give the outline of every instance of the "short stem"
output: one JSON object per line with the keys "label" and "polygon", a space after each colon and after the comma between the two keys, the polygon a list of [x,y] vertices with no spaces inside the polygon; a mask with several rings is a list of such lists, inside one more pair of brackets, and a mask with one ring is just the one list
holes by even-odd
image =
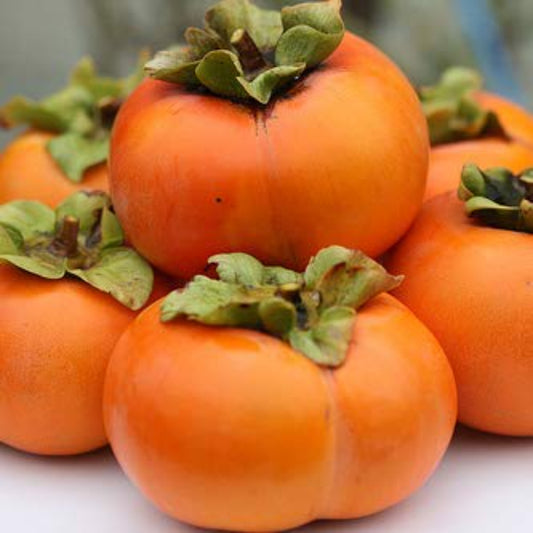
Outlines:
{"label": "short stem", "polygon": [[234,33],[231,43],[237,51],[242,64],[246,72],[249,73],[257,71],[267,67],[267,63],[261,52],[247,31],[241,28]]}
{"label": "short stem", "polygon": [[71,216],[64,216],[59,233],[55,241],[57,245],[60,245],[67,257],[74,257],[78,251],[78,237],[80,226],[79,218]]}

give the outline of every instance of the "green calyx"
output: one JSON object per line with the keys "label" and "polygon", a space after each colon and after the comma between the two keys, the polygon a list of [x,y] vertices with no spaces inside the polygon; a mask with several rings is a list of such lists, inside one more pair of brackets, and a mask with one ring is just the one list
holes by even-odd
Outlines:
{"label": "green calyx", "polygon": [[281,12],[261,9],[248,0],[222,0],[207,11],[204,28],[189,28],[184,36],[189,45],[160,52],[146,64],[145,70],[153,78],[192,87],[203,87],[215,94],[224,97],[267,104],[275,92],[297,79],[308,69],[315,67],[329,57],[341,43],[345,31],[341,14],[341,0],[331,0],[305,3],[283,8]]}
{"label": "green calyx", "polygon": [[36,201],[16,201],[0,206],[0,263],[5,262],[37,276],[52,280],[60,279],[69,274],[110,295],[130,309],[137,310],[144,306],[152,292],[153,282],[153,272],[149,264],[132,249],[124,246],[124,237],[120,224],[111,209],[110,198],[103,192],[80,192],[68,197],[55,211]]}
{"label": "green calyx", "polygon": [[212,257],[209,263],[217,265],[218,280],[198,275],[185,289],[171,293],[164,302],[161,309],[162,322],[168,322],[181,317],[207,325],[248,328],[263,331],[286,341],[295,349],[319,365],[338,368],[344,362],[352,336],[357,310],[376,295],[391,290],[399,285],[403,278],[391,276],[377,263],[360,252],[336,246],[321,250],[311,261],[303,274],[279,267],[265,267],[257,259],[245,254],[226,254]]}
{"label": "green calyx", "polygon": [[47,143],[47,150],[59,166],[67,178],[76,183],[81,182],[85,171],[95,165],[105,162],[108,158],[111,126],[122,102],[143,79],[143,66],[146,59],[146,53],[142,53],[134,73],[127,78],[117,79],[99,76],[91,59],[87,57],[82,59],[72,72],[69,83],[63,90],[38,102],[19,96],[15,97],[0,109],[0,125],[7,128],[23,125],[36,129],[58,134]]}
{"label": "green calyx", "polygon": [[431,142],[433,146],[460,141],[489,137],[497,137],[507,139],[505,131],[497,116],[494,112],[482,108],[475,100],[475,93],[483,88],[483,80],[477,71],[460,67],[454,67],[445,71],[438,85],[420,88],[420,97],[429,127]]}
{"label": "green calyx", "polygon": [[496,228],[529,233],[533,233],[533,168],[516,175],[504,168],[497,167],[483,171],[475,165],[469,163],[463,169],[459,194],[459,198],[466,202],[466,211],[468,216],[478,220],[484,225]]}

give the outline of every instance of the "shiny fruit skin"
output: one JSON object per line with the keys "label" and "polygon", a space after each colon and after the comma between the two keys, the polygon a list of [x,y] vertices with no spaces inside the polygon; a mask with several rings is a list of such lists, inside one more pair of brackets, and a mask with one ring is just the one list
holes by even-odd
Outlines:
{"label": "shiny fruit skin", "polygon": [[488,168],[498,166],[508,168],[514,172],[519,172],[526,168],[533,167],[533,116],[515,104],[501,97],[491,93],[482,92],[476,95],[476,99],[484,108],[494,111],[498,116],[509,138],[508,140],[496,138],[488,138],[464,141],[440,145],[431,149],[430,157],[429,174],[425,198],[427,200],[445,192],[457,190],[460,182],[461,170],[466,163],[473,163],[482,168]]}
{"label": "shiny fruit skin", "polygon": [[147,79],[122,106],[113,131],[110,164],[111,188],[117,213],[132,244],[159,269],[185,279],[203,270],[209,256],[224,252],[248,252],[267,264],[280,264],[300,271],[313,254],[332,243],[362,250],[375,257],[395,243],[410,225],[420,207],[425,187],[429,152],[427,128],[416,94],[396,66],[369,44],[349,33],[337,51],[320,67],[306,76],[299,84],[268,107],[248,106],[217,97],[191,92],[179,86]]}
{"label": "shiny fruit skin", "polygon": [[380,511],[406,497],[421,486],[436,467],[450,440],[456,420],[456,390],[449,364],[432,334],[403,306],[389,296],[379,296],[360,310],[346,363],[337,370],[322,369],[275,338],[250,330],[206,327],[186,320],[164,325],[159,321],[159,305],[155,304],[138,317],[118,343],[109,365],[104,396],[104,415],[110,443],[123,469],[144,494],[164,512],[185,522],[207,528],[247,531],[281,531],[321,518],[340,519],[357,517]]}
{"label": "shiny fruit skin", "polygon": [[[109,296],[77,280],[69,279],[50,281],[25,273],[7,265],[0,266],[0,442],[28,452],[47,455],[67,455],[83,453],[103,446],[107,443],[101,411],[104,376],[111,353],[118,339],[136,315]],[[161,297],[167,287],[166,281],[157,280],[154,296]]]}
{"label": "shiny fruit skin", "polygon": [[64,199],[79,190],[109,190],[107,165],[103,164],[97,165],[87,171],[82,182],[78,184],[69,180],[46,150],[46,142],[52,138],[53,134],[36,131],[30,131],[15,139],[0,155],[0,204],[16,200],[34,200],[42,202],[51,207],[55,207]]}
{"label": "shiny fruit skin", "polygon": [[440,341],[454,369],[459,392],[459,421],[478,429],[504,435],[533,436],[533,307],[533,235],[478,226],[466,217],[463,204],[456,200],[454,193],[447,193],[428,202],[408,235],[391,253],[387,265],[391,272],[406,274],[406,281],[393,293],[402,301],[428,326]]}

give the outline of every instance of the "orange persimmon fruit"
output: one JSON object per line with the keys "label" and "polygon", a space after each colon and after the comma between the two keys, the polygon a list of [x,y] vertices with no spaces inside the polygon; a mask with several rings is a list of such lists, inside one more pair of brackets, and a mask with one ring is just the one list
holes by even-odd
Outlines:
{"label": "orange persimmon fruit", "polygon": [[[317,519],[348,519],[371,514],[395,504],[422,486],[439,462],[451,438],[456,418],[456,393],[453,375],[442,349],[424,325],[392,296],[367,293],[354,321],[336,324],[329,315],[326,328],[315,336],[300,332],[307,340],[297,352],[298,337],[289,332],[292,346],[263,332],[239,328],[236,324],[256,323],[255,289],[260,300],[266,293],[295,295],[294,281],[276,288],[255,285],[248,275],[257,268],[244,269],[242,279],[225,265],[230,295],[235,295],[235,278],[245,284],[233,302],[218,299],[219,310],[202,308],[202,295],[218,293],[212,285],[221,282],[199,277],[174,302],[184,317],[168,323],[161,322],[159,302],[143,312],[127,330],[114,350],[107,374],[104,396],[105,423],[114,453],[130,479],[158,508],[181,521],[207,528],[241,531],[283,531]],[[331,270],[320,277],[332,289],[331,279],[342,272],[341,281],[355,275],[365,277],[367,264],[346,267],[328,262]],[[280,304],[278,320],[270,308],[264,311],[262,328],[278,329],[288,309]],[[186,318],[216,324],[229,323],[234,327],[217,327],[197,323]],[[318,348],[331,353],[322,360]],[[347,342],[338,347],[339,333]],[[353,289],[348,285],[342,292],[349,295]],[[335,350],[342,351],[342,361],[335,356]],[[307,305],[319,299],[304,299]]]}
{"label": "orange persimmon fruit", "polygon": [[[464,205],[456,197],[456,193],[444,193],[428,201],[409,233],[390,253],[387,263],[389,271],[405,273],[406,281],[392,293],[409,307],[436,335],[450,360],[457,382],[459,397],[459,420],[465,424],[484,431],[516,436],[533,436],[533,294],[533,221],[526,211],[533,212],[531,201],[516,196],[527,187],[500,169],[490,169],[484,175],[494,194],[492,204],[476,196],[467,203],[468,209],[477,212],[481,221],[469,220]],[[483,175],[472,166],[466,166],[464,175],[477,175]],[[482,222],[489,217],[502,227],[487,227]],[[494,207],[506,196],[506,204],[499,211]],[[502,179],[507,180],[506,191],[501,187]],[[529,230],[522,231],[528,223]]]}
{"label": "orange persimmon fruit", "polygon": [[[102,193],[76,193],[59,206],[56,212],[38,202],[14,202],[0,207],[0,442],[27,452],[48,455],[66,455],[82,453],[101,447],[107,443],[103,422],[101,406],[105,371],[112,351],[120,336],[136,316],[135,312],[148,301],[152,288],[153,275],[150,266],[132,250],[123,246],[116,220],[109,210],[108,198]],[[162,280],[152,295],[157,298],[164,294],[165,284]]]}
{"label": "orange persimmon fruit", "polygon": [[0,293],[2,301],[0,315],[0,441],[16,448],[33,453],[51,455],[67,455],[85,452],[104,446],[107,442],[101,414],[103,383],[108,361],[116,342],[135,316],[134,312],[114,301],[108,296],[76,280],[69,279],[53,282],[19,271],[14,266],[0,265]]}
{"label": "orange persimmon fruit", "polygon": [[[184,54],[176,51],[162,52],[146,66],[154,79],[145,80],[122,107],[113,130],[110,160],[111,188],[117,213],[131,243],[162,271],[187,279],[203,270],[209,255],[222,252],[248,252],[269,263],[301,269],[320,248],[334,243],[362,250],[375,258],[396,242],[408,228],[421,206],[426,181],[429,147],[427,129],[415,92],[399,69],[375,47],[350,33],[345,33],[335,0],[285,7],[279,20],[279,40],[263,45],[264,31],[258,30],[251,21],[248,29],[266,58],[276,53],[277,65],[250,81],[256,71],[247,72],[250,57],[218,48],[203,56],[195,47],[198,29],[186,34],[191,44],[184,57],[198,55],[192,63],[182,65]],[[287,41],[310,38],[329,38],[333,33],[337,47],[328,58],[287,58]],[[217,18],[217,12],[242,3],[222,1],[208,12],[207,21],[211,38],[216,30],[222,43],[232,35],[231,15]],[[219,80],[219,66],[228,63],[239,72]],[[303,37],[291,25],[293,15],[299,22]],[[272,12],[266,12],[267,24],[272,27]],[[275,89],[268,85],[277,75]],[[216,25],[223,18],[229,27]],[[319,27],[327,19],[332,27]],[[265,63],[262,55],[251,59]],[[294,71],[293,79],[281,78]]]}

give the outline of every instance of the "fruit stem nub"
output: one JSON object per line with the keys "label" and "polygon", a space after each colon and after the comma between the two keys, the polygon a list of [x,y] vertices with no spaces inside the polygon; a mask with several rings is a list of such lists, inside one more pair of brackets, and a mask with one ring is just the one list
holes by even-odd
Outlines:
{"label": "fruit stem nub", "polygon": [[79,219],[73,216],[68,215],[63,218],[57,237],[54,242],[55,246],[61,248],[66,256],[70,258],[75,256],[78,252],[78,236],[80,227],[80,223]]}
{"label": "fruit stem nub", "polygon": [[231,43],[238,53],[243,67],[247,73],[253,73],[263,69],[268,66],[261,52],[248,32],[243,29],[239,29],[232,35]]}

